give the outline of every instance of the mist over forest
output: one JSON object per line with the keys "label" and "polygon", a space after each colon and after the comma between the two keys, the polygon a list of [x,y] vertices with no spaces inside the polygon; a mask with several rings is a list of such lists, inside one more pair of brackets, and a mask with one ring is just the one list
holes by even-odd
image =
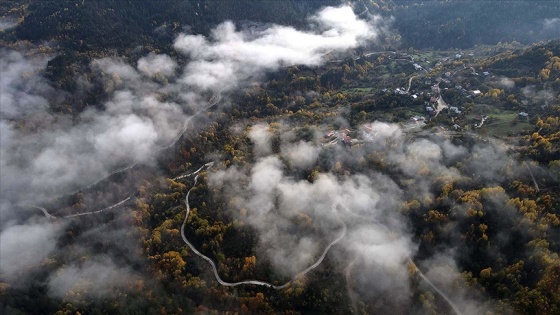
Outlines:
{"label": "mist over forest", "polygon": [[0,306],[1,314],[222,314],[387,314],[558,314],[560,310],[560,13],[557,1],[401,1],[391,0],[85,1],[5,0],[0,5]]}

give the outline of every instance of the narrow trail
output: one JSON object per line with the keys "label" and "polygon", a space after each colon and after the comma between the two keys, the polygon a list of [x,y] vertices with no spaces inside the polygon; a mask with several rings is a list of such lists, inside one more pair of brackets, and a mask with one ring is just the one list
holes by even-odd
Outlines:
{"label": "narrow trail", "polygon": [[[317,261],[307,268],[294,276],[293,279],[282,285],[275,285],[268,282],[256,280],[247,280],[236,282],[228,282],[223,280],[219,275],[216,265],[212,259],[202,253],[189,241],[185,235],[185,229],[191,209],[190,207],[189,200],[190,193],[198,182],[199,172],[206,168],[210,167],[213,163],[207,163],[196,171],[192,173],[182,176],[185,177],[195,175],[193,185],[189,190],[185,198],[186,214],[182,225],[181,226],[181,236],[183,240],[195,254],[205,260],[211,265],[215,278],[220,285],[224,286],[233,287],[241,285],[247,285],[247,284],[264,286],[279,290],[287,287],[295,280],[306,274],[320,265],[326,256],[332,246],[336,244],[345,237],[347,231],[347,227],[343,220],[339,219],[342,224],[342,231],[339,236],[328,244],[325,248],[321,256],[317,260]],[[338,203],[335,203],[332,207],[332,211],[338,215],[337,209]]]}
{"label": "narrow trail", "polygon": [[418,77],[419,77],[421,76],[415,75],[410,77],[408,82],[408,86],[406,90],[407,94],[410,91],[412,80]]}
{"label": "narrow trail", "polygon": [[362,12],[356,15],[358,17],[363,15],[369,12],[369,8],[367,6],[366,9]]}
{"label": "narrow trail", "polygon": [[353,267],[356,260],[356,256],[347,266],[343,271],[345,277],[347,294],[350,299],[351,303],[351,307],[354,314],[358,314],[359,312],[357,306],[356,300],[357,300],[356,296],[351,286],[351,272]]}
{"label": "narrow trail", "polygon": [[529,164],[525,161],[524,163],[526,166],[529,172],[535,187],[536,192],[539,192],[540,190],[536,180]]}
{"label": "narrow trail", "polygon": [[439,86],[439,84],[442,82],[438,82],[437,87],[437,92],[439,95],[437,102],[438,105],[435,111],[436,112],[435,116],[436,118],[443,109],[448,107],[447,103],[446,103],[441,94],[441,90]]}
{"label": "narrow trail", "polygon": [[139,164],[139,162],[135,162],[135,163],[129,165],[111,172],[104,176],[89,184],[85,186],[70,192],[64,193],[64,194],[60,196],[54,197],[46,201],[50,201],[62,198],[71,196],[81,191],[87,190],[91,188],[99,183],[116,174],[124,172],[133,168]]}
{"label": "narrow trail", "polygon": [[416,273],[433,289],[443,298],[446,300],[446,301],[457,315],[463,315],[462,313],[449,297],[442,291],[429,280],[414,263],[411,259],[409,260],[415,267]]}
{"label": "narrow trail", "polygon": [[[448,296],[436,286],[424,275],[411,258],[408,258],[409,263],[413,264],[418,275],[431,287],[447,302],[457,315],[462,315],[461,311],[458,308]],[[376,222],[376,221],[372,219],[362,215],[355,213],[346,207],[346,211],[365,221]],[[354,259],[346,268],[344,272],[346,277],[347,283],[349,280],[350,270],[347,268],[351,268],[355,261],[355,257]],[[347,284],[347,290],[351,289]]]}

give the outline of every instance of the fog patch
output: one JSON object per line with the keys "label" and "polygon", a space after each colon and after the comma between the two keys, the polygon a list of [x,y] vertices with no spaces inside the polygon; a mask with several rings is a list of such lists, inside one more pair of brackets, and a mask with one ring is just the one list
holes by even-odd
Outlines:
{"label": "fog patch", "polygon": [[48,283],[48,292],[51,296],[68,300],[72,300],[80,298],[76,294],[87,296],[89,298],[108,298],[117,289],[125,289],[131,286],[138,277],[130,268],[118,266],[107,256],[98,256],[93,259],[89,259],[84,262],[76,262],[63,267],[50,276]]}
{"label": "fog patch", "polygon": [[252,126],[248,134],[249,138],[250,138],[254,145],[253,150],[254,155],[258,157],[261,156],[265,156],[271,153],[272,149],[271,142],[272,137],[272,133],[268,129],[268,125],[264,124],[257,124]]}
{"label": "fog patch", "polygon": [[382,31],[378,23],[371,23],[358,19],[348,5],[336,8],[328,7],[309,18],[310,23],[316,23],[315,32],[304,32],[288,26],[274,25],[266,29],[251,31],[238,31],[233,23],[229,21],[224,22],[213,30],[211,38],[207,38],[201,35],[179,35],[175,41],[174,48],[192,59],[185,67],[181,82],[185,84],[202,90],[223,91],[232,90],[244,82],[258,78],[265,71],[275,70],[280,67],[298,64],[312,66],[317,66],[324,62],[324,55],[333,51],[345,51],[376,39]]}
{"label": "fog patch", "polygon": [[499,86],[506,89],[512,89],[515,87],[515,83],[512,79],[505,77],[501,77],[498,82],[498,86]]}
{"label": "fog patch", "polygon": [[177,63],[169,56],[164,54],[155,54],[151,53],[147,56],[143,57],[138,60],[138,65],[137,67],[140,72],[150,77],[158,75],[165,77],[173,76],[177,67]]}
{"label": "fog patch", "polygon": [[315,146],[309,143],[310,142],[300,141],[295,144],[290,144],[282,146],[282,156],[286,158],[291,166],[301,169],[305,169],[310,167],[315,164],[319,154],[319,149]]}
{"label": "fog patch", "polygon": [[0,267],[0,274],[2,278],[12,282],[17,282],[23,274],[29,269],[40,265],[44,259],[56,249],[56,240],[63,226],[51,223],[38,221],[26,224],[9,226],[3,229],[0,235],[0,248],[1,252]]}
{"label": "fog patch", "polygon": [[8,30],[17,26],[17,20],[14,18],[4,17],[0,17],[0,32],[2,32]]}

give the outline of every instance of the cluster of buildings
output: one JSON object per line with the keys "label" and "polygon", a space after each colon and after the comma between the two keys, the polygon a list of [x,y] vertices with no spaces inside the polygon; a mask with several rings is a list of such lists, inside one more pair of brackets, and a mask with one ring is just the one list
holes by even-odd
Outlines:
{"label": "cluster of buildings", "polygon": [[[425,107],[426,117],[433,116],[437,116],[442,110],[447,111],[454,129],[459,130],[464,129],[457,123],[457,119],[464,116],[464,108],[461,107],[448,105],[441,97],[443,90],[449,90],[445,87],[440,88],[440,83],[449,86],[451,85],[455,74],[461,69],[453,73],[449,71],[444,73],[437,80],[437,84],[430,78],[420,78],[425,85],[431,85],[431,91],[413,93],[402,87],[398,87],[393,89],[383,89],[383,92],[392,92],[398,95],[406,96],[407,95],[414,99],[418,99],[419,96],[425,96],[430,97],[430,100],[425,102]],[[454,84],[454,90],[460,93],[467,98],[475,98],[483,95],[481,90],[474,88],[465,89],[460,83]],[[440,59],[435,65],[436,67],[445,63],[465,57],[473,57],[474,53],[462,52],[457,52],[455,56],[452,55],[446,58]],[[406,127],[415,128],[421,125],[425,125],[427,118],[420,116],[412,116],[409,122],[405,123]],[[472,69],[470,74],[478,76],[489,76],[492,74],[488,71],[484,71],[479,74],[472,66],[470,67],[465,64],[462,69]],[[479,115],[474,118],[475,122],[474,127],[479,128],[483,125],[488,116]],[[425,71],[430,68],[425,68],[408,55],[416,71]],[[529,120],[529,115],[525,112],[520,112],[518,116],[518,120]],[[339,141],[345,141],[344,136],[333,133]],[[369,134],[366,129],[363,131],[366,136]],[[346,142],[351,142],[351,140],[346,140]],[[429,61],[422,60],[424,63]]]}
{"label": "cluster of buildings", "polygon": [[324,136],[325,141],[327,141],[326,145],[331,145],[339,142],[344,144],[351,145],[354,140],[349,135],[351,131],[348,129],[344,129],[339,131],[332,130],[326,133]]}
{"label": "cluster of buildings", "polygon": [[454,106],[450,106],[449,108],[449,112],[452,113],[456,114],[457,115],[461,115],[462,113],[462,111],[458,109],[460,108]]}

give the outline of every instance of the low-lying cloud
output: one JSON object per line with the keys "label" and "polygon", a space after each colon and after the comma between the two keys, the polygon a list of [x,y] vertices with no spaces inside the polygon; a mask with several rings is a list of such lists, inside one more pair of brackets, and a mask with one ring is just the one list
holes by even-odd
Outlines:
{"label": "low-lying cloud", "polygon": [[316,25],[316,30],[309,32],[301,31],[291,27],[275,25],[262,31],[250,33],[236,30],[235,25],[231,22],[224,22],[213,31],[211,40],[201,35],[179,35],[174,44],[175,49],[190,57],[191,61],[187,65],[181,79],[182,83],[202,90],[225,91],[234,89],[242,82],[253,79],[257,79],[263,72],[278,69],[279,67],[298,64],[313,66],[321,65],[325,60],[324,55],[330,52],[338,52],[350,49],[375,39],[379,36],[381,30],[374,25],[357,18],[350,7],[343,7],[335,8],[329,7],[322,10],[308,20]]}
{"label": "low-lying cloud", "polygon": [[[57,239],[63,234],[64,226],[28,218],[29,214],[18,213],[17,204],[40,202],[47,197],[80,187],[131,163],[151,163],[161,149],[178,137],[186,126],[193,127],[203,112],[217,101],[227,103],[227,95],[259,78],[268,71],[295,64],[314,66],[324,64],[327,54],[343,52],[376,39],[383,31],[376,23],[359,20],[349,7],[326,8],[309,18],[310,31],[275,25],[252,33],[238,30],[232,22],[224,22],[214,29],[211,36],[180,34],[173,47],[188,58],[182,65],[170,56],[150,53],[133,66],[117,58],[102,58],[91,62],[92,76],[106,94],[106,100],[72,116],[53,113],[49,106],[64,103],[68,95],[55,89],[40,75],[49,57],[28,56],[14,51],[0,51],[2,117],[0,121],[1,215],[14,221],[3,224],[0,236],[2,255],[0,269],[2,276],[12,282],[11,274],[25,275],[26,271],[53,253],[68,250],[57,246]],[[517,162],[506,154],[504,146],[497,142],[477,143],[467,146],[459,145],[440,135],[410,137],[396,124],[373,122],[358,132],[363,142],[352,147],[321,145],[318,139],[299,139],[284,129],[274,130],[265,124],[252,125],[247,134],[253,149],[248,154],[254,163],[226,167],[208,172],[208,185],[237,210],[234,219],[245,222],[258,233],[257,252],[287,277],[294,276],[314,262],[328,244],[338,237],[346,224],[348,231],[335,253],[345,251],[361,271],[356,289],[363,296],[376,291],[387,295],[389,300],[410,303],[407,265],[418,251],[410,225],[401,210],[405,202],[414,200],[427,205],[434,197],[434,183],[468,180],[478,184],[491,185],[523,174]],[[71,292],[84,292],[90,298],[107,298],[114,289],[124,288],[142,276],[108,253],[98,253],[86,246],[80,246],[87,260],[73,259],[48,277],[49,295],[71,300]],[[106,229],[89,228],[80,238],[104,236],[104,243],[117,242],[134,244],[136,240],[120,227],[114,235]],[[459,272],[451,259],[449,277],[440,279],[441,285],[449,291]],[[456,296],[465,311],[479,299],[463,292]],[[427,263],[424,267],[432,269],[443,264],[439,258],[433,265]],[[273,140],[280,139],[279,148],[272,148]],[[433,271],[428,277],[437,279],[439,272]],[[527,97],[537,95],[535,91],[526,90]],[[511,84],[504,78],[504,88]]]}
{"label": "low-lying cloud", "polygon": [[[384,307],[399,305],[405,309],[414,308],[410,295],[413,289],[410,285],[410,265],[417,253],[419,244],[414,240],[411,224],[402,211],[404,205],[414,199],[427,206],[438,196],[434,193],[445,183],[457,183],[464,182],[490,188],[517,177],[529,181],[525,168],[507,154],[505,145],[498,140],[478,141],[465,145],[454,143],[438,132],[425,136],[409,136],[396,124],[373,122],[361,128],[361,142],[353,146],[325,145],[320,138],[307,141],[296,138],[292,130],[283,127],[271,129],[263,123],[251,127],[252,131],[266,132],[266,139],[279,138],[281,150],[277,153],[262,150],[263,143],[253,140],[253,165],[232,165],[208,173],[208,183],[215,198],[222,199],[237,210],[232,218],[247,224],[258,233],[257,255],[288,276],[294,276],[316,261],[328,243],[340,235],[345,224],[349,231],[329,255],[343,255],[348,259],[336,258],[341,264],[340,271],[351,263],[351,271],[357,275],[351,289],[366,300],[376,299],[383,295]],[[482,295],[462,282],[460,290],[455,287],[461,277],[454,251],[460,251],[462,244],[451,241],[434,255],[433,261],[429,259],[419,266],[440,288],[465,314],[494,309],[498,306],[491,298]],[[489,215],[500,217],[516,215],[510,210],[502,210],[508,197],[502,189],[486,197],[492,204],[489,208]],[[459,221],[466,218],[466,206],[450,199],[449,205]],[[446,227],[451,238],[457,237],[453,232],[455,222]],[[301,174],[308,174],[313,170],[317,171],[312,178],[301,178]],[[327,156],[332,163],[323,165],[320,160]],[[373,163],[378,167],[363,167],[364,163]],[[252,140],[255,134],[248,133]],[[413,208],[406,211],[417,211]]]}
{"label": "low-lying cloud", "polygon": [[[216,27],[209,38],[198,35],[181,34],[175,41],[174,48],[188,58],[179,62],[169,55],[149,53],[132,66],[120,58],[108,57],[90,61],[88,73],[77,73],[74,78],[78,90],[70,94],[56,88],[43,76],[48,60],[54,57],[33,51],[0,50],[1,119],[0,124],[0,162],[1,172],[0,213],[2,217],[2,277],[10,282],[16,279],[3,276],[16,273],[23,277],[45,257],[68,250],[58,242],[66,226],[36,220],[33,214],[42,215],[40,208],[26,209],[29,204],[41,204],[46,200],[83,187],[119,169],[136,163],[151,164],[160,152],[171,144],[186,130],[192,130],[205,124],[204,111],[214,104],[228,104],[227,95],[259,78],[265,73],[292,64],[318,65],[324,63],[328,53],[341,53],[376,39],[382,31],[375,23],[358,19],[348,6],[326,8],[309,18],[310,28],[306,31],[277,25],[251,32],[237,30],[232,22],[225,22]],[[68,292],[85,289],[92,298],[104,297],[114,288],[137,276],[108,253],[98,253],[87,246],[80,246],[86,261],[79,261],[68,255],[70,262],[49,277],[50,295],[68,299]],[[248,176],[253,183],[250,189],[262,196],[247,199],[253,210],[266,212],[270,197],[276,193],[278,184],[285,184],[284,193],[289,195],[290,180],[285,177],[281,161],[276,158],[266,158],[271,152],[266,131],[255,127],[251,134],[256,145],[255,154],[265,157]],[[317,159],[317,149],[307,142],[282,147],[283,154],[293,167],[307,168]],[[51,109],[60,108],[73,109],[70,103],[73,98],[92,93],[93,89],[99,89],[98,104],[88,104],[82,112],[63,114]],[[292,238],[289,243],[278,245],[285,249],[285,257],[290,257],[291,247],[313,254],[317,252],[317,239],[310,235],[307,239]],[[305,257],[292,268],[287,260],[278,257],[279,265],[293,272],[309,261]],[[269,227],[278,224],[279,233],[285,231],[291,223],[288,217],[269,223]],[[104,243],[132,241],[126,232]],[[97,210],[94,198],[86,198],[86,209]],[[90,229],[83,234],[111,235],[94,229]],[[14,263],[21,260],[29,261],[29,266]],[[232,167],[228,176],[238,176]],[[268,181],[279,181],[259,183],[265,175]],[[331,179],[336,186],[341,184]]]}
{"label": "low-lying cloud", "polygon": [[51,296],[68,300],[72,300],[77,299],[80,295],[90,298],[107,298],[117,289],[132,287],[137,279],[141,279],[127,267],[117,266],[108,256],[98,256],[92,260],[88,260],[82,263],[74,263],[68,266],[63,267],[55,273],[51,275],[48,281],[49,290],[48,292]]}
{"label": "low-lying cloud", "polygon": [[45,222],[42,220],[34,222],[29,222],[28,224],[7,226],[3,229],[0,235],[0,248],[1,252],[0,267],[0,278],[11,281],[16,281],[33,267],[49,256],[56,248],[56,241],[58,234],[62,231],[63,226]]}

